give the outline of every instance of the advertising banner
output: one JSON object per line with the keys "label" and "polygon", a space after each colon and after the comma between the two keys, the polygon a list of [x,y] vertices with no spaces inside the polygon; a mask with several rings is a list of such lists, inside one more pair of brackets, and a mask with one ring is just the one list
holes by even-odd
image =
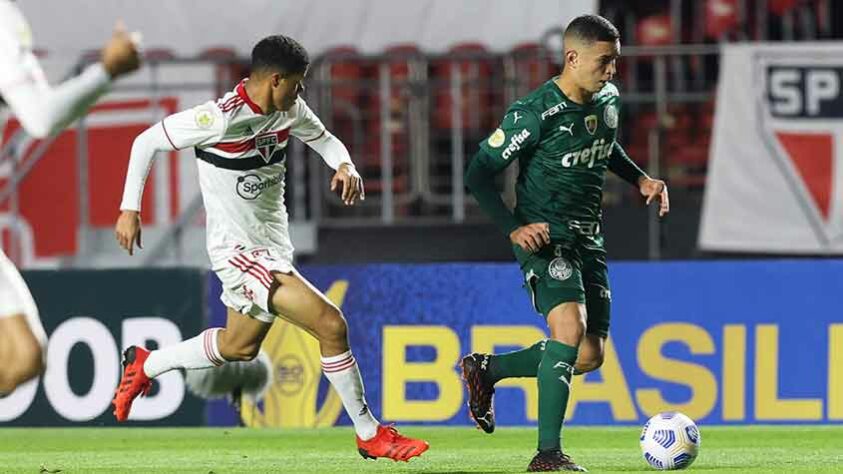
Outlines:
{"label": "advertising banner", "polygon": [[[157,347],[177,343],[200,332],[206,322],[206,271],[196,269],[168,270],[67,271],[30,271],[22,273],[39,308],[42,322],[49,337],[46,372],[41,377],[20,387],[10,395],[0,399],[0,423],[6,426],[117,425],[111,410],[111,401],[122,371],[122,349],[131,345]],[[134,403],[129,422],[150,425],[200,425],[204,423],[204,402],[188,394],[181,373],[174,371],[159,377],[148,397],[139,398]]]}
{"label": "advertising banner", "polygon": [[[566,418],[573,424],[639,424],[659,411],[678,410],[705,424],[778,423],[839,423],[843,418],[843,315],[835,300],[843,291],[843,261],[827,260],[747,262],[611,263],[612,324],[604,364],[598,371],[576,378]],[[392,265],[304,266],[301,272],[342,309],[349,323],[351,344],[363,375],[371,408],[382,420],[406,423],[469,425],[465,394],[457,364],[462,356],[473,351],[500,352],[526,347],[547,336],[543,319],[533,311],[516,264],[460,264]],[[275,381],[263,403],[243,406],[243,419],[248,426],[326,426],[349,423],[337,398],[320,373],[318,343],[306,333],[280,320],[276,322],[263,347],[275,362]],[[536,422],[538,401],[535,378],[509,379],[498,384],[495,399],[497,419],[500,425],[528,425]],[[219,300],[219,282],[211,274],[209,292],[212,324],[223,325],[225,311]],[[210,424],[230,424],[236,420],[224,402],[210,403],[207,416]]]}

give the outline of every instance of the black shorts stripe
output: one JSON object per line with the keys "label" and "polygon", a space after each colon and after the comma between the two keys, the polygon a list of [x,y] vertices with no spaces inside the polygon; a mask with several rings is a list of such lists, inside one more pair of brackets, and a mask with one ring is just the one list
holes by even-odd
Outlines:
{"label": "black shorts stripe", "polygon": [[195,153],[197,158],[219,168],[241,171],[252,170],[280,163],[284,161],[286,157],[286,149],[280,149],[275,151],[268,162],[259,155],[246,158],[223,158],[208,151],[195,148]]}

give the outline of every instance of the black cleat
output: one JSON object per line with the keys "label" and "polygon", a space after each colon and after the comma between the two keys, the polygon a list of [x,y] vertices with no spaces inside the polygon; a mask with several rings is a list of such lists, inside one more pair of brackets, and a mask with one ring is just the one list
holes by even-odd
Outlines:
{"label": "black cleat", "polygon": [[376,456],[372,456],[365,450],[361,448],[358,448],[358,453],[365,459],[371,459],[376,460],[377,458]]}
{"label": "black cleat", "polygon": [[488,368],[489,358],[488,354],[473,353],[466,356],[461,360],[462,377],[468,391],[469,397],[468,407],[470,415],[480,429],[491,434],[495,428],[495,421],[493,405],[494,386],[486,381],[484,377]]}
{"label": "black cleat", "polygon": [[544,472],[565,471],[588,472],[585,468],[573,462],[569,456],[565,454],[560,450],[556,449],[557,450],[538,451],[527,468],[527,472]]}

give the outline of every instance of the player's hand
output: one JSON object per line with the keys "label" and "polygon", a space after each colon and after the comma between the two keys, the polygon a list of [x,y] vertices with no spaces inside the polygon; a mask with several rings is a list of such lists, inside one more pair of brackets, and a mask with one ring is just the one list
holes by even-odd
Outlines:
{"label": "player's hand", "polygon": [[510,233],[510,240],[515,244],[519,245],[522,249],[531,253],[535,253],[545,245],[550,244],[550,232],[548,223],[535,223],[522,226]]}
{"label": "player's hand", "polygon": [[129,255],[133,255],[133,247],[136,242],[138,248],[142,249],[141,232],[141,225],[139,213],[136,211],[125,210],[119,215],[115,228],[115,233],[116,239],[121,247],[128,251]]}
{"label": "player's hand", "polygon": [[331,191],[336,191],[341,184],[341,198],[345,205],[354,205],[357,199],[365,200],[365,193],[363,184],[363,180],[353,165],[347,163],[343,163],[336,172],[331,180],[330,187]]}
{"label": "player's hand", "polygon": [[642,196],[646,197],[646,204],[648,205],[655,200],[659,200],[659,217],[662,217],[668,214],[669,210],[669,203],[668,190],[665,182],[661,180],[644,177],[639,182],[639,189]]}
{"label": "player's hand", "polygon": [[113,79],[138,69],[140,64],[140,56],[138,51],[140,47],[140,34],[136,32],[128,33],[122,21],[118,21],[115,26],[112,37],[104,47],[101,54],[102,62],[105,69]]}

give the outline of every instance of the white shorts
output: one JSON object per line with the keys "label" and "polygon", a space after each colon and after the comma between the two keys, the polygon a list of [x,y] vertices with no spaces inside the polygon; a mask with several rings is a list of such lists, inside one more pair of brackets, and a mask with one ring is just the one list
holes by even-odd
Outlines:
{"label": "white shorts", "polygon": [[289,274],[295,271],[291,261],[275,249],[267,247],[253,247],[248,249],[232,254],[221,260],[215,266],[214,271],[222,283],[222,293],[220,297],[225,306],[264,322],[272,323],[276,316],[269,310],[269,294],[274,282],[273,272]]}
{"label": "white shorts", "polygon": [[40,344],[42,349],[46,348],[47,342],[46,334],[41,323],[38,310],[29,290],[20,274],[12,262],[6,256],[0,249],[0,318],[23,315],[26,320],[31,331]]}

